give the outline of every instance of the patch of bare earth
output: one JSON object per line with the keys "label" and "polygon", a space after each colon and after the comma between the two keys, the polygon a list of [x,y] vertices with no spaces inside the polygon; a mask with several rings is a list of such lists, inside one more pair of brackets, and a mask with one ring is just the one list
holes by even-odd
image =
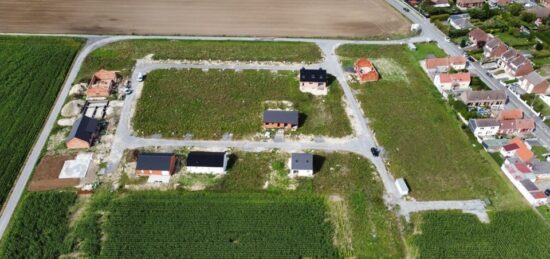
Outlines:
{"label": "patch of bare earth", "polygon": [[43,191],[76,186],[80,183],[80,179],[59,179],[58,177],[63,165],[66,160],[74,159],[74,155],[47,155],[42,158],[40,162],[36,168],[35,172],[27,188],[30,191]]}
{"label": "patch of bare earth", "polygon": [[266,0],[161,0],[154,1],[146,0],[78,0],[1,0],[0,5],[0,32],[62,33],[126,34],[135,33],[139,34],[186,35],[290,36],[319,37],[355,37],[386,36],[390,34],[407,34],[409,29],[409,22],[383,0],[280,0],[276,1]]}

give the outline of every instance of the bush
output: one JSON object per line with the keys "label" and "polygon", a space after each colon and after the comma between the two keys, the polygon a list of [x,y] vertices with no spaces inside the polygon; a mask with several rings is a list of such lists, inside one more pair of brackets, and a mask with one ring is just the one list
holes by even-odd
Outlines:
{"label": "bush", "polygon": [[531,23],[535,21],[536,19],[536,15],[534,13],[528,12],[522,12],[520,17],[522,18],[520,19],[527,23]]}
{"label": "bush", "polygon": [[456,30],[458,29],[450,29],[450,30],[448,34],[449,37],[454,38],[462,37],[468,35],[469,31],[468,29]]}
{"label": "bush", "polygon": [[434,23],[435,26],[439,29],[445,34],[447,35],[449,34],[449,30],[450,30],[449,26],[448,26],[444,24],[440,21],[437,21],[437,19]]}
{"label": "bush", "polygon": [[449,17],[451,15],[447,14],[437,14],[439,15],[434,15],[430,16],[430,20],[431,22],[438,21],[446,21]]}

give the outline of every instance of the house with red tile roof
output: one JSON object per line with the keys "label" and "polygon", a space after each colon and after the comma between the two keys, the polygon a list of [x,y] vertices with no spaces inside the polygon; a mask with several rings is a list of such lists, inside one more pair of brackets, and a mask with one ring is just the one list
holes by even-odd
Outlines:
{"label": "house with red tile roof", "polygon": [[511,59],[507,62],[504,65],[504,71],[510,75],[514,77],[519,77],[524,76],[534,71],[533,65],[532,65],[531,61],[524,56],[520,54]]}
{"label": "house with red tile roof", "polygon": [[532,118],[522,118],[522,119],[500,120],[499,134],[502,135],[515,135],[528,133],[532,133],[535,129],[535,120]]}
{"label": "house with red tile roof", "polygon": [[537,178],[529,166],[522,162],[515,159],[506,159],[504,163],[502,164],[501,169],[509,180],[522,195],[531,205],[535,206],[539,206],[547,203],[548,199],[544,193],[535,183]]}
{"label": "house with red tile roof", "polygon": [[448,72],[451,68],[455,70],[464,70],[466,67],[467,61],[465,56],[447,56],[449,57],[437,58],[429,58],[425,60],[425,66],[428,72]]}
{"label": "house with red tile roof", "polygon": [[360,58],[355,62],[354,67],[355,73],[360,83],[362,83],[370,81],[375,81],[379,80],[379,75],[376,69],[371,61],[365,58]]}
{"label": "house with red tile roof", "polygon": [[469,40],[472,44],[478,48],[483,48],[486,43],[489,38],[490,40],[490,35],[485,32],[477,27],[473,29],[468,33]]}
{"label": "house with red tile roof", "polygon": [[456,5],[459,9],[463,10],[471,8],[481,7],[485,1],[483,0],[457,0]]}
{"label": "house with red tile roof", "polygon": [[512,108],[514,109],[506,109],[501,111],[498,115],[498,119],[501,120],[511,120],[522,119],[524,116],[523,112],[521,109],[517,108]]}
{"label": "house with red tile roof", "polygon": [[117,76],[115,72],[102,69],[93,75],[87,88],[86,94],[88,98],[93,97],[108,97],[113,89],[114,86],[117,80]]}
{"label": "house with red tile roof", "polygon": [[484,57],[487,59],[495,59],[500,58],[501,55],[508,50],[508,46],[502,42],[502,41],[495,37],[491,37],[493,38],[488,39],[486,43],[483,48],[484,52]]}
{"label": "house with red tile roof", "polygon": [[505,157],[514,157],[520,160],[521,162],[528,163],[533,160],[535,156],[534,154],[527,145],[520,138],[516,137],[508,142],[508,144],[502,147],[500,153]]}
{"label": "house with red tile roof", "polygon": [[469,72],[462,72],[460,73],[445,73],[437,74],[434,78],[434,84],[440,88],[444,91],[448,91],[459,92],[468,90],[471,80],[471,76]]}
{"label": "house with red tile roof", "polygon": [[528,93],[545,94],[548,90],[550,83],[545,79],[540,76],[537,72],[533,71],[528,74],[522,77],[519,81],[519,87],[523,90]]}

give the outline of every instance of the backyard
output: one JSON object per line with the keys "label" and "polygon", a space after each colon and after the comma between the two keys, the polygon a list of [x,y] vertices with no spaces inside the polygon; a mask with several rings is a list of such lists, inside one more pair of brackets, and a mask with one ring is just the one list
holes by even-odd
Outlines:
{"label": "backyard", "polygon": [[164,60],[168,59],[177,60],[232,61],[240,61],[244,62],[257,61],[291,62],[300,63],[311,63],[320,62],[322,58],[321,50],[313,43],[299,42],[263,42],[241,41],[208,41],[186,40],[128,40],[113,43],[102,47],[95,50],[86,58],[82,68],[79,73],[78,80],[88,79],[95,71],[101,68],[115,70],[119,70],[122,75],[129,75],[136,60],[153,53],[153,59]]}
{"label": "backyard", "polygon": [[289,108],[300,112],[301,125],[296,132],[300,134],[323,135],[333,137],[342,137],[353,133],[342,103],[343,93],[336,80],[329,85],[329,95],[318,97],[300,92],[296,72],[247,71],[211,70],[207,72],[196,69],[189,70],[157,70],[149,73],[133,120],[133,127],[139,135],[146,136],[158,134],[168,138],[180,138],[189,133],[195,138],[204,139],[220,139],[225,133],[232,133],[235,138],[249,137],[261,131],[262,113],[266,108]]}
{"label": "backyard", "polygon": [[[401,46],[372,46],[344,45],[337,50],[344,65],[349,64],[359,57],[367,57],[374,60],[374,64],[381,74],[381,80],[363,85],[353,84],[366,115],[370,120],[370,125],[389,157],[389,168],[396,177],[405,177],[412,191],[412,196],[420,200],[488,198],[497,203],[511,200],[518,201],[517,195],[499,174],[498,168],[488,155],[480,155],[476,149],[472,148],[472,142],[462,130],[454,112],[445,102],[419,66],[418,61],[423,58]],[[385,63],[377,63],[376,59],[386,59],[395,65],[392,69],[385,68]],[[402,77],[394,77],[395,71],[401,71]],[[392,75],[384,71],[392,71]]]}

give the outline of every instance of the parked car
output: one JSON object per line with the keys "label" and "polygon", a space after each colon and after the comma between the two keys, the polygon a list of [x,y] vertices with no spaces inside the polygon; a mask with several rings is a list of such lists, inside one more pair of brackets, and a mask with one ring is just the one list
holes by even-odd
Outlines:
{"label": "parked car", "polygon": [[409,8],[405,7],[402,9],[406,12],[409,12],[411,10]]}
{"label": "parked car", "polygon": [[138,73],[138,77],[137,78],[138,82],[142,82],[144,79],[144,73],[143,75],[140,71],[140,73]]}
{"label": "parked car", "polygon": [[449,37],[445,37],[445,41],[448,42],[450,42],[450,38]]}
{"label": "parked car", "polygon": [[544,193],[547,197],[550,196],[550,189],[546,189],[544,192]]}
{"label": "parked car", "polygon": [[372,147],[370,150],[373,156],[378,157],[380,152],[376,147]]}

